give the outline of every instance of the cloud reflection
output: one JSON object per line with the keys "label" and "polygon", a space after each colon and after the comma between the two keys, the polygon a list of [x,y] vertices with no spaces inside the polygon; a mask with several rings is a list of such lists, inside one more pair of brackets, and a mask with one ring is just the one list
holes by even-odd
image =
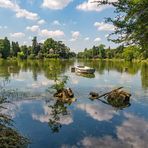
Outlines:
{"label": "cloud reflection", "polygon": [[82,110],[89,114],[89,116],[96,120],[101,121],[107,121],[112,119],[115,114],[117,114],[117,113],[113,108],[108,106],[106,107],[105,105],[99,104],[96,105],[92,104],[79,104],[78,103],[77,108]]}
{"label": "cloud reflection", "polygon": [[[43,123],[47,123],[46,122],[48,123],[51,118],[52,121],[53,116],[51,116],[52,112],[52,108],[50,107],[46,104],[45,103],[43,107],[44,113],[39,115],[40,114],[37,114],[33,113],[32,116],[33,119],[39,121]],[[71,124],[73,121],[72,116],[71,118],[71,114],[65,115],[60,114],[59,117],[59,121],[58,121],[60,124],[67,125]]]}
{"label": "cloud reflection", "polygon": [[[108,135],[107,135],[103,137],[99,137],[87,136],[85,137],[74,145],[73,147],[93,148],[114,148],[147,148],[148,144],[148,120],[144,120],[144,119],[130,113],[124,113],[124,115],[126,118],[121,125],[116,127],[117,131],[117,138],[113,138],[112,136]],[[62,145],[62,148],[70,148],[70,146],[68,145]]]}

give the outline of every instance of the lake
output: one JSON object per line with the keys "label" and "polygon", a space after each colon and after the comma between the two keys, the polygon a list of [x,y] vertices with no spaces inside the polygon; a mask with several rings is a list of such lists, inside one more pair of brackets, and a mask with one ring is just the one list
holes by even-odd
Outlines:
{"label": "lake", "polygon": [[[109,147],[114,148],[132,148],[147,148],[148,144],[148,64],[142,63],[133,63],[129,62],[89,60],[46,60],[44,61],[38,60],[18,61],[12,60],[0,60],[0,83],[1,89],[5,87],[5,91],[1,90],[1,93],[5,94],[11,103],[7,105],[8,109],[3,112],[11,116],[14,121],[15,128],[23,135],[29,138],[31,142],[28,147],[31,148],[77,148],[81,147],[88,148],[105,148]],[[93,101],[89,99],[89,93],[92,91],[102,94],[110,91],[123,85],[124,90],[132,94],[131,99],[128,105],[124,105],[121,107],[116,107],[108,103],[105,99]],[[55,99],[50,90],[51,86],[55,83],[56,78],[61,76],[68,76],[68,82],[65,86],[71,88],[75,95],[76,101],[70,104],[62,103]],[[71,72],[71,68],[75,65],[85,65],[96,69],[95,75],[82,75]]]}

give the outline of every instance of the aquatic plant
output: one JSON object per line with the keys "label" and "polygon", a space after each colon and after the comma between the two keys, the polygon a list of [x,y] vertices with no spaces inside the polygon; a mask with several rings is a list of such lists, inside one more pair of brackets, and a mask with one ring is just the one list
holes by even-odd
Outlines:
{"label": "aquatic plant", "polygon": [[59,91],[64,89],[66,84],[67,84],[68,78],[68,76],[63,76],[61,77],[60,77],[55,80],[55,84],[52,85],[51,88],[52,89],[56,90],[58,93]]}

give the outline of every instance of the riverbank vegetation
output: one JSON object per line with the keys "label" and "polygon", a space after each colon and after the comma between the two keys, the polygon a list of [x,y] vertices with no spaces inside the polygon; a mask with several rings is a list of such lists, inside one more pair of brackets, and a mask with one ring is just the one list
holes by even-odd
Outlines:
{"label": "riverbank vegetation", "polygon": [[[105,45],[101,44],[98,46],[94,46],[90,49],[86,48],[83,52],[79,52],[77,56],[79,58],[87,58],[92,59],[90,58],[111,59],[113,58],[118,59],[124,59],[130,61],[136,59],[143,60],[148,59],[148,21],[147,23],[148,17],[148,0],[120,0],[116,1],[102,0],[94,1],[94,3],[98,4],[98,8],[101,5],[109,5],[114,7],[116,16],[112,18],[111,17],[106,19],[106,22],[113,24],[113,33],[109,34],[108,40],[120,45],[117,49],[105,48]],[[54,58],[61,58],[65,59],[69,58],[76,57],[75,53],[70,51],[70,48],[65,45],[62,41],[56,41],[49,37],[44,43],[37,43],[37,37],[34,37],[32,41],[32,46],[28,46],[24,45],[20,46],[18,42],[12,42],[11,44],[7,37],[3,38],[5,39],[0,39],[0,58],[17,57],[20,59],[25,59],[29,58],[31,59]]]}
{"label": "riverbank vegetation", "polygon": [[35,59],[52,58],[63,58],[65,59],[75,57],[75,53],[70,51],[70,47],[69,49],[62,41],[56,41],[51,38],[49,38],[43,43],[38,43],[37,41],[37,37],[34,37],[32,41],[32,45],[31,46],[23,45],[20,46],[18,42],[13,42],[13,40],[11,44],[7,37],[3,38],[5,39],[0,39],[0,58],[4,58],[4,59],[8,58],[17,57],[20,59],[27,59],[27,58],[31,59]]}
{"label": "riverbank vegetation", "polygon": [[105,47],[105,45],[101,44],[98,46],[93,46],[93,47],[89,49],[85,48],[83,52],[79,52],[77,56],[78,58],[93,59],[91,58],[96,59],[96,58],[103,59],[123,59],[128,61],[137,60],[146,60],[148,58],[148,54],[147,50],[143,50],[138,46],[135,45],[126,47],[122,46],[118,47],[119,48],[111,49],[110,47],[108,48]]}
{"label": "riverbank vegetation", "polygon": [[115,8],[114,12],[117,16],[113,17],[106,18],[106,22],[113,24],[114,28],[112,29],[114,29],[113,33],[109,34],[108,39],[108,40],[113,42],[117,44],[122,44],[122,46],[112,50],[111,51],[109,47],[107,50],[104,50],[105,47],[102,45],[93,48],[89,50],[85,50],[84,52],[78,54],[78,57],[82,57],[95,58],[93,57],[97,56],[100,58],[120,58],[131,61],[131,60],[135,59],[139,59],[143,60],[148,58],[148,41],[147,43],[148,35],[148,21],[147,23],[148,17],[148,1],[146,0],[120,0],[116,1],[104,0],[100,0],[96,1],[93,1],[98,4],[98,8],[101,5],[111,6]]}

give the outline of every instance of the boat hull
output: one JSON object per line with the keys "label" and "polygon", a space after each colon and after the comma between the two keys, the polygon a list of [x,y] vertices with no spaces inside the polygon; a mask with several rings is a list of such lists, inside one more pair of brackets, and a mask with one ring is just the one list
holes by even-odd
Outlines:
{"label": "boat hull", "polygon": [[75,67],[75,71],[78,73],[90,74],[94,74],[95,70],[95,69],[92,68],[88,69],[83,68]]}

